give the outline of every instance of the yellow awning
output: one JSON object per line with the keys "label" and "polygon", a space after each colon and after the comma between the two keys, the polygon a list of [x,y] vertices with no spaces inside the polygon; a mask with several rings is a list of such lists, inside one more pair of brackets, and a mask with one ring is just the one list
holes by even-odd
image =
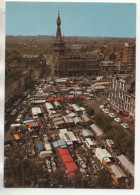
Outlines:
{"label": "yellow awning", "polygon": [[14,136],[16,140],[20,139],[18,135],[16,133]]}

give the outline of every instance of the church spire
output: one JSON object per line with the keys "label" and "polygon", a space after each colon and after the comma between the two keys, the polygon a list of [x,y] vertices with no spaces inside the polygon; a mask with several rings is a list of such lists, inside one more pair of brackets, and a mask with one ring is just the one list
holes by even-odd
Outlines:
{"label": "church spire", "polygon": [[61,22],[59,10],[58,8],[58,13],[57,22],[57,26],[56,39],[59,43],[60,42],[62,41],[61,32],[61,27],[60,29]]}

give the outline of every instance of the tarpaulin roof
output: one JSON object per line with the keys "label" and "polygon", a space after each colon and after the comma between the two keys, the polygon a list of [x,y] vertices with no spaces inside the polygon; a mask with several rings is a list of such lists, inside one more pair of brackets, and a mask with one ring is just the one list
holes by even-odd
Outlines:
{"label": "tarpaulin roof", "polygon": [[69,173],[73,172],[78,169],[76,164],[73,162],[67,162],[69,163],[65,163],[65,166],[68,172]]}
{"label": "tarpaulin roof", "polygon": [[47,91],[52,92],[55,90],[49,89],[47,89]]}
{"label": "tarpaulin roof", "polygon": [[43,150],[42,144],[39,143],[37,146],[38,150],[41,151]]}
{"label": "tarpaulin roof", "polygon": [[78,96],[79,99],[84,99],[84,96]]}
{"label": "tarpaulin roof", "polygon": [[93,124],[90,126],[91,128],[97,136],[102,136],[103,135],[103,131],[98,127],[94,124]]}
{"label": "tarpaulin roof", "polygon": [[45,142],[45,147],[46,151],[48,151],[52,150],[51,145],[48,141],[46,144]]}
{"label": "tarpaulin roof", "polygon": [[84,119],[85,122],[89,122],[90,120],[86,114],[84,114],[80,116]]}
{"label": "tarpaulin roof", "polygon": [[95,96],[93,94],[89,94],[90,98],[91,97]]}
{"label": "tarpaulin roof", "polygon": [[84,137],[91,136],[93,136],[93,133],[91,131],[87,130],[83,130],[82,133]]}
{"label": "tarpaulin roof", "polygon": [[15,135],[12,135],[12,139],[15,140],[20,140],[21,138],[21,136],[17,134],[13,134]]}
{"label": "tarpaulin roof", "polygon": [[53,142],[53,145],[56,149],[56,147],[67,148],[67,147],[64,140],[60,140]]}
{"label": "tarpaulin roof", "polygon": [[45,101],[55,101],[55,99],[53,98],[49,98]]}
{"label": "tarpaulin roof", "polygon": [[57,142],[58,141],[54,142],[53,141],[53,146],[56,147],[58,147],[59,146]]}
{"label": "tarpaulin roof", "polygon": [[68,97],[69,100],[74,99],[76,98],[73,97]]}
{"label": "tarpaulin roof", "polygon": [[37,123],[29,123],[28,126],[31,127],[38,127],[40,125]]}
{"label": "tarpaulin roof", "polygon": [[130,172],[133,177],[134,177],[134,166],[122,153],[121,155],[117,157],[126,169]]}
{"label": "tarpaulin roof", "polygon": [[59,140],[57,141],[59,145],[59,146],[64,145],[65,145],[65,141],[63,140]]}
{"label": "tarpaulin roof", "polygon": [[60,147],[63,148],[67,148],[67,147],[66,143],[65,145],[61,145]]}
{"label": "tarpaulin roof", "polygon": [[31,117],[27,117],[26,120],[31,120],[33,118]]}
{"label": "tarpaulin roof", "polygon": [[107,86],[105,85],[109,85],[109,83],[103,83],[102,85]]}
{"label": "tarpaulin roof", "polygon": [[70,154],[65,154],[67,155],[62,155],[61,157],[64,163],[71,162],[73,162],[73,159]]}
{"label": "tarpaulin roof", "polygon": [[55,98],[55,101],[62,101],[64,99],[60,98]]}
{"label": "tarpaulin roof", "polygon": [[59,153],[61,156],[66,154],[70,154],[69,153],[68,149],[66,149],[58,148]]}
{"label": "tarpaulin roof", "polygon": [[124,173],[120,167],[116,165],[111,165],[110,167],[111,171],[116,177],[117,179],[122,177],[126,177],[125,173]]}

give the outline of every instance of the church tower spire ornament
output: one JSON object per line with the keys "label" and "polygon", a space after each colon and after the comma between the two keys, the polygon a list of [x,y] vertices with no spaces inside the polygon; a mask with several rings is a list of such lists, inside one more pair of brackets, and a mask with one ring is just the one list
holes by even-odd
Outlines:
{"label": "church tower spire ornament", "polygon": [[58,11],[57,24],[57,28],[56,37],[56,41],[61,42],[62,41],[61,32],[61,27],[60,29],[61,22],[59,10],[59,9],[58,7]]}

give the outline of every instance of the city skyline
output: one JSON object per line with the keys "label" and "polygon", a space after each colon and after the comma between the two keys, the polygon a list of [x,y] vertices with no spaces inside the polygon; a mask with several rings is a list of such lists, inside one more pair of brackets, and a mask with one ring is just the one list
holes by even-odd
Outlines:
{"label": "city skyline", "polygon": [[56,35],[56,20],[58,12],[58,8],[59,6],[61,21],[61,31],[64,36],[74,36],[105,37],[125,37],[136,38],[136,3],[71,3],[65,3],[55,2],[57,3],[49,2],[6,2],[6,35],[20,35],[24,36],[31,35]]}

